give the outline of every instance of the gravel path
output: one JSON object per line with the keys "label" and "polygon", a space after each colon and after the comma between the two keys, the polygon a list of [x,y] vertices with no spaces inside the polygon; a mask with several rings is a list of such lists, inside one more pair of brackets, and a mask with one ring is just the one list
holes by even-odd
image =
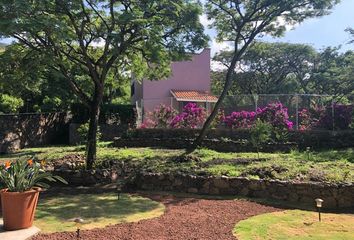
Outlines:
{"label": "gravel path", "polygon": [[[81,239],[88,240],[98,239],[107,240],[179,240],[223,240],[236,239],[232,234],[232,229],[237,222],[255,215],[280,210],[275,208],[244,200],[211,200],[191,198],[180,198],[172,196],[155,196],[149,195],[153,200],[160,201],[166,205],[166,210],[165,214],[157,218],[142,221],[135,223],[127,223],[109,226],[105,228],[81,231]],[[30,240],[69,240],[76,239],[75,233],[69,232],[63,232],[65,233],[41,234]]]}

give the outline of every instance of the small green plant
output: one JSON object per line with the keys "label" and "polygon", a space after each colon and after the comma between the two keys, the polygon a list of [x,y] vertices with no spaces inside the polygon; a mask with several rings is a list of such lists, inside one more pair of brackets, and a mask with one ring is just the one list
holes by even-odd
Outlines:
{"label": "small green plant", "polygon": [[310,161],[311,148],[310,147],[306,147],[306,150],[307,160]]}
{"label": "small green plant", "polygon": [[4,165],[0,166],[0,179],[2,187],[6,188],[10,192],[22,192],[30,190],[34,187],[38,187],[49,188],[49,185],[44,181],[54,182],[58,181],[67,184],[65,180],[59,176],[52,176],[52,174],[44,171],[43,167],[45,163],[44,161],[38,162],[37,158],[22,158],[12,162],[6,161]]}
{"label": "small green plant", "polygon": [[250,132],[250,140],[251,144],[255,147],[257,151],[257,156],[259,160],[259,152],[262,146],[270,140],[272,131],[272,126],[268,123],[262,121],[258,119],[255,124],[251,127]]}
{"label": "small green plant", "polygon": [[[80,125],[77,131],[79,135],[80,140],[80,144],[86,144],[87,142],[87,137],[89,128],[89,124],[87,121],[87,123]],[[99,142],[102,136],[101,131],[100,133],[100,129],[98,126],[97,133],[97,137],[96,135],[97,142]]]}

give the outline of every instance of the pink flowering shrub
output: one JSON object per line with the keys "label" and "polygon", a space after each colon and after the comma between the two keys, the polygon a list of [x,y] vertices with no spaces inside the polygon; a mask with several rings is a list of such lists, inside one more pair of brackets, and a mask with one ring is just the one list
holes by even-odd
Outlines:
{"label": "pink flowering shrub", "polygon": [[224,124],[228,127],[236,129],[239,128],[250,128],[254,125],[256,120],[259,119],[264,122],[268,123],[275,128],[280,129],[287,129],[289,130],[293,128],[293,123],[289,119],[288,113],[288,109],[283,106],[279,101],[275,103],[271,103],[266,106],[262,108],[258,108],[257,111],[258,112],[250,111],[233,112],[224,118]]}
{"label": "pink flowering shrub", "polygon": [[334,127],[334,130],[342,130],[349,129],[352,121],[353,107],[352,105],[340,105],[338,104],[333,106],[334,109],[332,109],[332,106],[322,107],[317,107],[310,109],[302,109],[299,113],[299,130],[319,129],[332,130]]}
{"label": "pink flowering shrub", "polygon": [[160,104],[159,106],[155,108],[153,112],[149,112],[147,117],[145,121],[141,124],[140,128],[168,128],[171,124],[172,121],[175,117],[177,115],[177,111],[173,108],[169,106],[163,105],[165,104]]}
{"label": "pink flowering shrub", "polygon": [[200,107],[195,103],[189,103],[183,107],[183,111],[179,114],[175,116],[171,122],[170,126],[174,128],[196,128],[201,127],[204,122],[206,118],[206,112],[205,108],[201,107]]}
{"label": "pink flowering shrub", "polygon": [[240,111],[242,112],[233,112],[229,115],[224,118],[224,122],[226,126],[232,128],[232,129],[245,128],[251,128],[254,123],[256,119],[256,112]]}
{"label": "pink flowering shrub", "polygon": [[289,130],[293,128],[293,122],[289,121],[288,109],[282,105],[283,104],[279,102],[275,102],[273,103],[269,103],[266,107],[260,108],[257,109],[257,118],[258,118],[264,122],[270,123],[273,127],[280,129],[287,129]]}

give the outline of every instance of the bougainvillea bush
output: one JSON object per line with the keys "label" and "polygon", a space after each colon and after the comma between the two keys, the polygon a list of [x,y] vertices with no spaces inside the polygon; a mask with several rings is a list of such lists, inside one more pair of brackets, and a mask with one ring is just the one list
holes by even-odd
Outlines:
{"label": "bougainvillea bush", "polygon": [[199,106],[195,103],[189,103],[183,107],[183,111],[179,114],[175,116],[170,125],[171,127],[176,128],[198,128],[202,126],[205,121],[206,117],[206,112],[205,108]]}
{"label": "bougainvillea bush", "polygon": [[233,112],[229,115],[224,118],[224,122],[226,126],[234,129],[245,128],[251,128],[254,123],[256,119],[256,112],[242,111],[238,112]]}
{"label": "bougainvillea bush", "polygon": [[289,130],[293,128],[293,122],[289,121],[288,109],[287,108],[283,106],[283,104],[279,102],[274,102],[276,103],[270,103],[266,106],[262,108],[258,108],[257,111],[257,116],[261,121],[266,122],[270,124],[274,127],[280,129],[287,129]]}
{"label": "bougainvillea bush", "polygon": [[171,121],[175,118],[177,114],[177,110],[169,106],[163,105],[165,104],[160,104],[159,106],[155,108],[153,112],[149,112],[147,115],[146,120],[141,124],[140,128],[167,128],[171,126]]}
{"label": "bougainvillea bush", "polygon": [[299,113],[299,129],[302,130],[320,129],[329,130],[344,130],[349,129],[352,121],[353,109],[353,105],[341,105],[337,104],[332,106],[322,107],[317,106],[313,108],[309,109],[302,109]]}
{"label": "bougainvillea bush", "polygon": [[349,129],[350,125],[352,121],[353,106],[351,105],[343,105],[335,104],[337,105],[333,105],[333,108],[330,106],[326,108],[325,109],[318,123],[318,128],[330,130],[342,130]]}
{"label": "bougainvillea bush", "polygon": [[250,128],[254,125],[256,120],[259,119],[264,122],[269,123],[273,127],[277,129],[287,129],[289,130],[293,128],[293,123],[289,120],[288,109],[279,102],[269,103],[267,106],[257,109],[257,112],[251,111],[232,112],[232,113],[224,118],[224,124],[228,127],[235,129],[244,128]]}

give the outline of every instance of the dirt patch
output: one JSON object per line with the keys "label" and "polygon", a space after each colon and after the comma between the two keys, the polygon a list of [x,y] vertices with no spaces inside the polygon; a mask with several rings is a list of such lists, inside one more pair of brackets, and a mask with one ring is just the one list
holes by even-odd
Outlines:
{"label": "dirt patch", "polygon": [[288,171],[288,169],[284,167],[276,165],[274,165],[270,166],[258,167],[250,169],[242,173],[241,176],[245,177],[248,175],[252,175],[257,176],[261,179],[274,179],[276,178],[276,174],[279,174]]}
{"label": "dirt patch", "polygon": [[237,158],[233,159],[213,159],[209,161],[200,163],[199,165],[202,167],[206,167],[214,165],[228,164],[229,165],[246,165],[257,162],[261,162],[269,160],[268,158],[258,158],[260,159],[254,158]]}
{"label": "dirt patch", "polygon": [[[81,239],[90,240],[98,239],[123,240],[175,240],[186,239],[195,240],[200,239],[207,240],[222,239],[224,240],[235,239],[232,233],[232,229],[236,223],[252,216],[264,213],[277,211],[279,209],[244,200],[210,200],[190,198],[180,198],[172,196],[148,196],[154,200],[159,201],[166,205],[166,213],[160,217],[148,220],[144,220],[134,223],[127,223],[109,226],[101,229],[87,230],[81,232]],[[41,234],[30,240],[68,240],[76,239],[75,232],[63,232],[65,233]]]}
{"label": "dirt patch", "polygon": [[47,167],[46,165],[47,170],[74,170],[82,168],[85,166],[85,156],[81,154],[69,154],[63,157],[52,161],[47,163]]}

